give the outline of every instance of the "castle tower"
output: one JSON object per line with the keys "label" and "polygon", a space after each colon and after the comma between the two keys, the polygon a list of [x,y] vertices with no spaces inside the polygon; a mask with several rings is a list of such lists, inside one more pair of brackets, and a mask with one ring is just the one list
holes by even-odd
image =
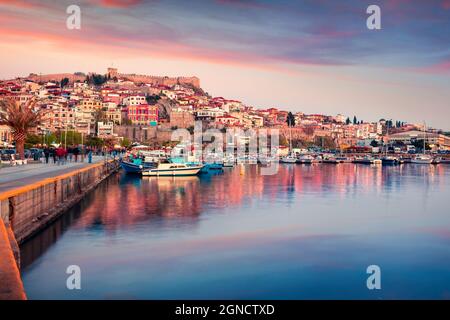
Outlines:
{"label": "castle tower", "polygon": [[107,74],[108,74],[110,78],[118,77],[118,69],[116,68],[109,67],[107,70]]}

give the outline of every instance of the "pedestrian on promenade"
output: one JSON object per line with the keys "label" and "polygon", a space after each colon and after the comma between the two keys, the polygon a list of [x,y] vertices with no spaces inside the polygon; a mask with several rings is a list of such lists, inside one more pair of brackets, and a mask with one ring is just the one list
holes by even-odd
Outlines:
{"label": "pedestrian on promenade", "polygon": [[88,163],[92,163],[92,151],[90,148],[88,151]]}
{"label": "pedestrian on promenade", "polygon": [[50,151],[51,150],[47,147],[45,147],[43,153],[44,151],[45,163],[47,164],[49,163]]}
{"label": "pedestrian on promenade", "polygon": [[78,146],[74,146],[73,151],[74,159],[76,163],[78,160],[78,156],[80,152],[79,148]]}
{"label": "pedestrian on promenade", "polygon": [[53,164],[56,164],[57,162],[57,158],[56,151],[54,147],[51,147],[50,150],[50,156],[51,156],[53,160]]}
{"label": "pedestrian on promenade", "polygon": [[73,148],[74,147],[70,146],[66,149],[67,154],[67,158],[69,162],[72,162],[73,154]]}
{"label": "pedestrian on promenade", "polygon": [[67,162],[68,157],[68,153],[66,148],[62,148],[63,150],[63,164],[66,164]]}
{"label": "pedestrian on promenade", "polygon": [[65,156],[65,149],[61,147],[57,147],[55,152],[58,160],[58,165],[62,165],[64,164]]}

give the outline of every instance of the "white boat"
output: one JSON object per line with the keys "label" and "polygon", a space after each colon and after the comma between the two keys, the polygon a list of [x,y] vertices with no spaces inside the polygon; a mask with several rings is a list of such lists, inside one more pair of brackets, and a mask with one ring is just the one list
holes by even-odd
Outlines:
{"label": "white boat", "polygon": [[224,161],[223,163],[223,167],[234,167],[235,163],[235,161],[233,160],[227,160],[229,161]]}
{"label": "white boat", "polygon": [[381,159],[377,159],[375,157],[372,161],[372,164],[377,165],[378,165],[382,164],[382,160]]}
{"label": "white boat", "polygon": [[301,155],[297,161],[298,163],[303,164],[310,164],[315,160],[313,156],[309,155]]}
{"label": "white boat", "polygon": [[224,157],[223,163],[223,167],[234,167],[236,160],[235,162],[235,158],[234,155],[228,155]]}
{"label": "white boat", "polygon": [[157,168],[150,169],[141,171],[143,176],[190,176],[197,175],[200,171],[204,165],[188,165],[184,163],[160,163]]}
{"label": "white boat", "polygon": [[442,161],[442,157],[434,157],[432,160],[432,164],[440,164]]}
{"label": "white boat", "polygon": [[339,163],[349,163],[353,161],[351,158],[343,156],[339,156],[334,159]]}
{"label": "white boat", "polygon": [[367,155],[363,157],[356,157],[353,161],[353,163],[362,164],[372,164],[374,159],[371,156]]}
{"label": "white boat", "polygon": [[432,158],[431,156],[423,154],[424,155],[419,155],[412,159],[411,162],[411,163],[420,164],[431,164],[433,159]]}
{"label": "white boat", "polygon": [[424,135],[423,144],[423,154],[418,155],[411,160],[411,163],[420,164],[431,164],[433,160],[433,158],[429,155],[425,154],[426,152],[426,125],[424,122],[424,127],[423,131]]}
{"label": "white boat", "polygon": [[324,155],[323,158],[322,162],[324,163],[337,164],[338,162],[334,156],[330,155]]}
{"label": "white boat", "polygon": [[285,163],[296,163],[297,159],[294,155],[290,154],[286,156],[281,158],[280,162]]}

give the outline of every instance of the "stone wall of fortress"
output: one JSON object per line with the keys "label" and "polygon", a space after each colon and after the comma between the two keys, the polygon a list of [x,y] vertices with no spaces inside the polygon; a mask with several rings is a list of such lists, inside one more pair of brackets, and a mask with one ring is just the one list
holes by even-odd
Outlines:
{"label": "stone wall of fortress", "polygon": [[[172,77],[154,76],[131,74],[117,74],[119,79],[126,79],[135,82],[140,82],[158,85],[162,85],[171,86],[177,84],[189,84],[194,86],[200,88],[200,79],[197,77]],[[63,73],[59,74],[47,74],[43,75],[31,74],[25,78],[35,82],[39,82],[60,81],[65,78],[68,78],[71,83],[78,81],[82,82],[86,79],[86,75],[78,75],[67,73]],[[112,73],[111,76],[115,76]]]}
{"label": "stone wall of fortress", "polygon": [[72,83],[78,81],[82,82],[86,79],[86,75],[78,75],[67,73],[63,73],[59,74],[49,74],[41,75],[31,74],[27,77],[25,78],[36,82],[43,82],[56,81],[60,81],[65,78],[68,78],[71,84]]}
{"label": "stone wall of fortress", "polygon": [[188,84],[193,85],[199,88],[200,86],[200,79],[197,77],[173,77],[151,76],[146,75],[128,74],[119,74],[119,78],[127,79],[134,82],[138,82],[149,83],[159,85],[164,85],[171,86],[177,84]]}

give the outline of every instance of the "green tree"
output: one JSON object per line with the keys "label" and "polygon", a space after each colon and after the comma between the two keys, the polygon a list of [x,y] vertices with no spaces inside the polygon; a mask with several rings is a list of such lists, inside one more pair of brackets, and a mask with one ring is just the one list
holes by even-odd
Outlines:
{"label": "green tree", "polygon": [[159,95],[147,95],[146,97],[146,101],[149,105],[153,105],[157,103],[161,98]]}
{"label": "green tree", "polygon": [[122,147],[128,148],[131,144],[131,142],[128,138],[124,137],[121,142],[122,143],[120,143]]}
{"label": "green tree", "polygon": [[90,84],[92,84],[96,86],[100,86],[105,83],[108,79],[107,80],[107,76],[93,73],[93,74],[87,76],[86,78],[86,82]]}
{"label": "green tree", "polygon": [[355,115],[353,119],[353,124],[357,124],[357,119]]}
{"label": "green tree", "polygon": [[349,125],[351,121],[349,117],[347,117],[346,121],[346,125]]}
{"label": "green tree", "polygon": [[102,147],[104,142],[103,141],[102,139],[98,137],[88,136],[86,140],[86,145],[92,147]]}
{"label": "green tree", "polygon": [[378,142],[376,140],[372,140],[370,144],[372,147],[378,147]]}
{"label": "green tree", "polygon": [[288,126],[290,127],[294,127],[295,125],[295,116],[291,113],[293,112],[289,112],[287,116],[287,120],[286,121]]}
{"label": "green tree", "polygon": [[69,84],[69,79],[66,77],[62,79],[60,83],[60,87],[63,88]]}
{"label": "green tree", "polygon": [[25,141],[25,145],[26,147],[30,147],[34,146],[38,144],[41,144],[43,139],[42,138],[41,136],[34,134],[27,134]]}

